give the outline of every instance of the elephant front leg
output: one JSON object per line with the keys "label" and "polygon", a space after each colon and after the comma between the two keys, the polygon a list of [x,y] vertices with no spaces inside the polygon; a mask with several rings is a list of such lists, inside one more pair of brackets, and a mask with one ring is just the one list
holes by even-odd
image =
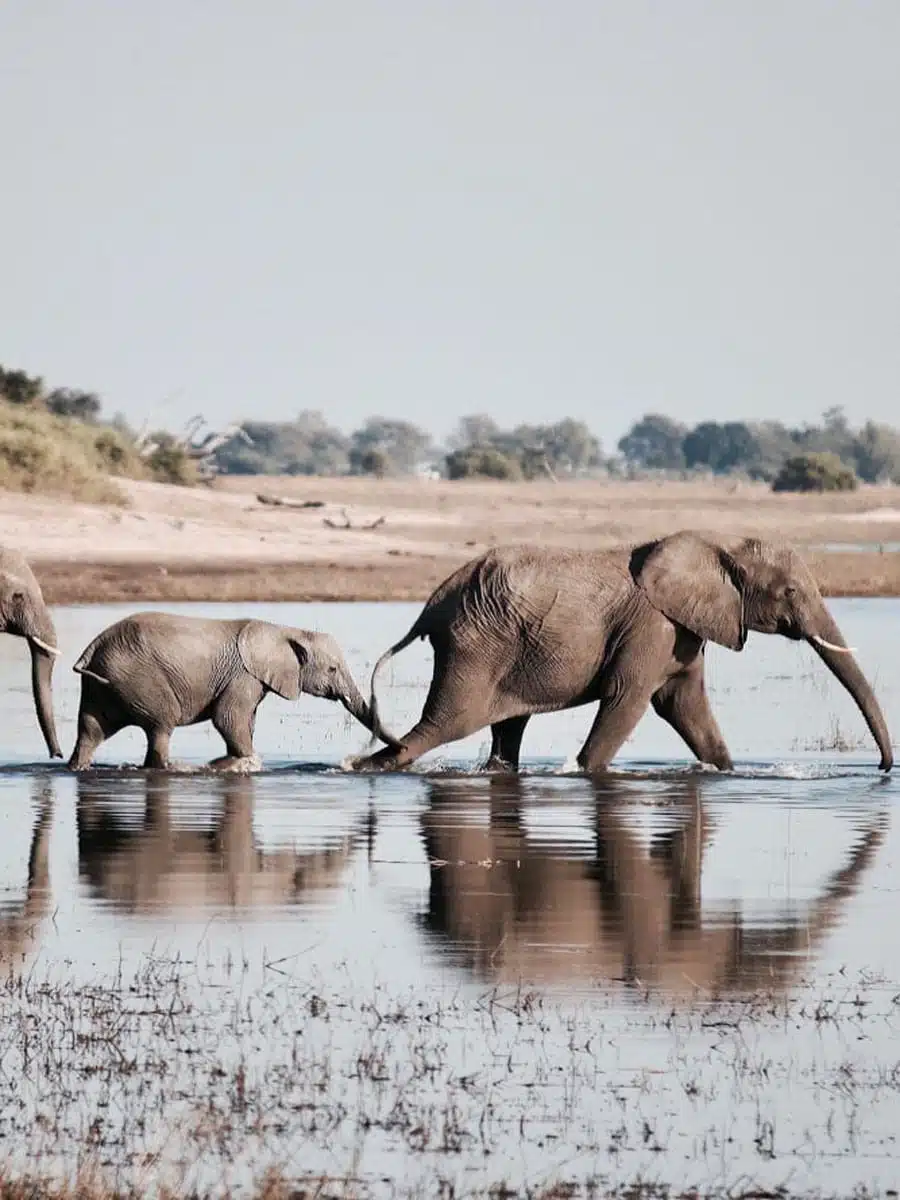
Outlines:
{"label": "elephant front leg", "polygon": [[733,763],[720,729],[710,707],[705,687],[702,655],[698,655],[687,669],[670,679],[651,697],[654,710],[678,733],[698,760],[722,770],[733,770]]}
{"label": "elephant front leg", "polygon": [[601,696],[599,709],[585,743],[577,757],[578,766],[588,774],[602,773],[634,730],[649,706],[652,693],[643,683],[616,678],[605,690],[605,694]]}
{"label": "elephant front leg", "polygon": [[526,726],[530,718],[530,713],[497,722],[491,726],[492,740],[490,755],[483,769],[487,771],[508,772],[517,772],[519,768],[520,748]]}
{"label": "elephant front leg", "polygon": [[212,717],[213,726],[222,737],[226,746],[226,755],[210,761],[207,766],[220,771],[246,772],[261,770],[262,763],[253,746],[256,710],[264,693],[262,687],[250,687],[247,679],[242,679],[224,693]]}

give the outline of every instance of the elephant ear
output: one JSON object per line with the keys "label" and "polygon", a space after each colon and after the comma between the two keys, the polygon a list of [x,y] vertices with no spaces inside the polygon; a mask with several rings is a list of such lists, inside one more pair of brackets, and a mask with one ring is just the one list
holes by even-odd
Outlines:
{"label": "elephant ear", "polygon": [[308,656],[306,648],[299,640],[293,639],[281,628],[264,622],[250,621],[242,627],[237,639],[237,645],[241,660],[248,673],[281,697],[290,700],[295,700],[300,696],[302,671]]}
{"label": "elephant ear", "polygon": [[698,637],[737,651],[743,649],[747,634],[744,613],[744,577],[741,568],[725,549],[693,533],[681,532],[636,548],[631,555],[630,572],[652,605],[674,622],[688,629]]}

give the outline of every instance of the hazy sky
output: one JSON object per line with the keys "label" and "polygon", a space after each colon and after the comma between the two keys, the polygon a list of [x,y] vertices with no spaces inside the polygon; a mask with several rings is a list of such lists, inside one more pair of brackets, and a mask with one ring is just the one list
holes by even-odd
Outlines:
{"label": "hazy sky", "polygon": [[375,413],[408,417],[443,435],[464,413],[487,411],[503,424],[580,416],[610,447],[638,414],[657,409],[690,421],[747,417],[814,421],[827,406],[843,403],[851,419],[900,420],[900,4],[895,0],[714,0],[576,0],[153,0],[4,0],[0,6],[0,264],[0,363],[43,374],[49,383],[98,390],[108,411],[172,425],[181,406],[217,422],[245,416],[287,419],[303,408],[320,408],[346,430]]}

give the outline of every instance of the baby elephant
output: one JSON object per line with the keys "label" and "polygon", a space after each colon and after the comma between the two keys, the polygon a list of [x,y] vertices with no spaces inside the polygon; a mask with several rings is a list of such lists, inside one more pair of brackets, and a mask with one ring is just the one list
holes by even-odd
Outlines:
{"label": "baby elephant", "polygon": [[227,755],[208,764],[215,767],[260,766],[252,745],[256,711],[267,691],[295,701],[301,692],[342,703],[367,729],[372,729],[369,709],[350,673],[339,646],[330,635],[246,619],[210,619],[154,612],[139,612],[108,627],[86,648],[73,669],[82,676],[77,741],[68,765],[76,771],[88,768],[99,745],[125,726],[137,725],[147,733],[148,744],[144,767],[165,769],[169,764],[169,744],[173,728],[210,720],[226,742]]}

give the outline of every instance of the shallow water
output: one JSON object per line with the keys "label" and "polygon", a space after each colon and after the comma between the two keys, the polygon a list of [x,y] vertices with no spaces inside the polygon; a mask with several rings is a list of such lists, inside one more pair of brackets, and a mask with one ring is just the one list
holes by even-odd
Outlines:
{"label": "shallow water", "polygon": [[[0,1135],[20,1166],[34,1156],[64,1172],[87,1160],[125,1180],[244,1185],[266,1167],[352,1178],[360,1194],[435,1194],[441,1178],[459,1191],[596,1179],[619,1185],[640,1178],[680,1187],[789,1186],[794,1193],[886,1189],[896,1179],[900,1101],[897,781],[876,771],[877,755],[857,710],[807,647],[752,634],[742,655],[710,647],[707,674],[713,705],[737,765],[727,776],[698,768],[669,728],[649,713],[603,782],[590,782],[569,769],[590,727],[592,708],[534,718],[525,734],[523,775],[512,780],[473,773],[489,744],[485,733],[443,749],[409,772],[375,778],[344,773],[339,764],[368,740],[339,706],[308,698],[294,705],[269,696],[260,708],[255,742],[266,769],[256,776],[217,776],[195,770],[223,749],[211,728],[176,730],[172,751],[194,774],[123,770],[143,757],[143,734],[126,730],[100,748],[97,770],[76,777],[46,761],[30,702],[27,654],[15,639],[1,639],[4,744],[0,769],[0,944],[8,970],[0,1012]],[[144,606],[258,616],[334,633],[364,689],[376,655],[405,632],[419,605],[264,605]],[[896,731],[900,726],[900,602],[849,599],[830,604]],[[79,680],[67,667],[97,632],[133,606],[96,606],[55,612],[64,659],[57,671],[57,712],[64,751],[73,745]],[[383,684],[384,718],[400,733],[418,716],[430,675],[430,649],[418,643],[396,659]]]}

